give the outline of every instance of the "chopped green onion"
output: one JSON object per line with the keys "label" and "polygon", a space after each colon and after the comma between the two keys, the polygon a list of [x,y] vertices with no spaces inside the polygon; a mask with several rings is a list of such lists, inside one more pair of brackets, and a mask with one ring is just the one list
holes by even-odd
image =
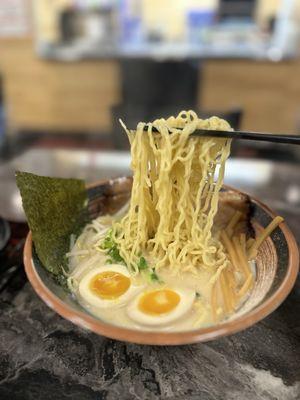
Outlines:
{"label": "chopped green onion", "polygon": [[140,257],[140,259],[138,263],[138,267],[140,271],[145,270],[149,268],[148,264],[145,258],[143,257],[144,256]]}
{"label": "chopped green onion", "polygon": [[120,263],[126,265],[125,261],[120,254],[117,245],[114,241],[112,237],[112,230],[109,230],[101,246],[102,249],[107,250],[107,254],[111,257],[110,258],[108,262],[111,263],[115,262],[116,263]]}
{"label": "chopped green onion", "polygon": [[112,248],[115,244],[112,238],[112,230],[110,229],[105,237],[103,242],[101,246],[102,249],[108,249]]}
{"label": "chopped green onion", "polygon": [[150,275],[151,280],[154,282],[159,282],[160,280],[158,276],[154,270],[152,270],[152,273]]}

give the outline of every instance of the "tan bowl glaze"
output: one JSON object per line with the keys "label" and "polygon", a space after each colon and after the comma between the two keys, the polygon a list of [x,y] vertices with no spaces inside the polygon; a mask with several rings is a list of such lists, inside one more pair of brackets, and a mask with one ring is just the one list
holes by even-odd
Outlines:
{"label": "tan bowl glaze", "polygon": [[[240,310],[230,319],[215,326],[190,331],[169,333],[142,331],[127,329],[109,324],[94,317],[82,308],[75,300],[53,281],[45,269],[41,267],[40,262],[33,262],[32,242],[31,233],[28,234],[24,250],[24,260],[25,268],[28,278],[36,292],[47,305],[63,317],[81,327],[110,338],[141,344],[158,345],[177,345],[208,341],[240,331],[263,319],[278,307],[288,295],[294,284],[298,273],[299,259],[298,248],[295,239],[284,221],[263,244],[260,248],[256,261],[257,271],[255,286],[250,297]],[[95,184],[88,187],[90,216],[94,218],[101,213],[114,212],[129,198],[132,180],[128,178],[122,178]],[[252,224],[257,232],[267,225],[276,214],[258,200],[250,198],[253,210]]]}

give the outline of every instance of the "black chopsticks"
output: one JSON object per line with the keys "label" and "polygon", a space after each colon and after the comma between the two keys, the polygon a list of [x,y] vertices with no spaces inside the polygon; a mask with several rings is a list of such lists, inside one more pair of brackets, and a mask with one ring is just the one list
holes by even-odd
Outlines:
{"label": "black chopsticks", "polygon": [[262,141],[291,144],[296,144],[300,145],[300,135],[281,134],[277,134],[263,133],[247,131],[231,131],[209,130],[199,129],[192,134],[196,136],[218,137],[222,137],[227,138],[249,140]]}
{"label": "black chopsticks", "polygon": [[[198,129],[193,132],[192,136],[205,137],[213,137],[226,138],[247,140],[262,141],[277,143],[293,144],[300,145],[300,135],[284,134],[278,134],[264,133],[248,131],[230,131],[214,130]],[[143,129],[146,131],[148,130],[147,126]],[[153,126],[153,132],[157,131]]]}

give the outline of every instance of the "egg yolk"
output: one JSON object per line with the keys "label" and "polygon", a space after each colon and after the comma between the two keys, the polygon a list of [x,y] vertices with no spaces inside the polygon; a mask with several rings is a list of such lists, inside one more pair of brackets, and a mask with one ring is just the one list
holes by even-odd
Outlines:
{"label": "egg yolk", "polygon": [[143,313],[155,315],[159,315],[167,313],[173,310],[177,306],[180,301],[180,296],[175,292],[169,289],[162,289],[146,293],[140,298],[138,307]]}
{"label": "egg yolk", "polygon": [[130,286],[130,279],[124,275],[120,273],[112,271],[106,271],[96,275],[92,280],[91,279],[90,288],[95,294],[104,299],[115,299],[121,296],[127,291]]}

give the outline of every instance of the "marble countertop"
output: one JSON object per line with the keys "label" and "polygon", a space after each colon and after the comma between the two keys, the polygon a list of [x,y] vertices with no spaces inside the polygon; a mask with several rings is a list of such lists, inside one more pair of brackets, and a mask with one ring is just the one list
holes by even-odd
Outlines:
{"label": "marble countertop", "polygon": [[[244,400],[295,400],[300,398],[300,279],[285,302],[267,318],[243,332],[212,342],[176,347],[159,347],[128,344],[104,338],[76,327],[53,312],[35,294],[22,271],[0,295],[0,399],[28,400],[34,399],[79,400],[152,399],[185,400],[225,400],[229,399]],[[250,177],[238,183],[238,174],[233,174],[241,168],[236,164],[231,164],[230,183],[243,188],[265,200],[285,217],[300,243],[299,207],[300,191],[299,166],[260,164],[256,162],[243,168],[245,172],[259,165],[256,183],[251,184]]]}

